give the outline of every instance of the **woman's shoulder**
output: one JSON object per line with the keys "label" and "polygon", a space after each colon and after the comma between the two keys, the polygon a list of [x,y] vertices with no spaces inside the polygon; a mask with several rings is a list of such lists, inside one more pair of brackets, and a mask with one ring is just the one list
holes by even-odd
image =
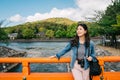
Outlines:
{"label": "woman's shoulder", "polygon": [[78,44],[77,40],[73,39],[69,41],[69,44],[71,44],[71,47],[77,47],[78,45]]}
{"label": "woman's shoulder", "polygon": [[66,44],[66,46],[71,46],[71,41],[68,41]]}

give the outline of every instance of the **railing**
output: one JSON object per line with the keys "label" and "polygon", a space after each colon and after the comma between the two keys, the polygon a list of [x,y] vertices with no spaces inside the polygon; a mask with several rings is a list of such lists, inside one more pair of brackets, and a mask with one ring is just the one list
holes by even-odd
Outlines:
{"label": "railing", "polygon": [[[30,69],[29,64],[34,63],[70,63],[70,58],[61,58],[58,62],[58,60],[54,58],[55,59],[43,58],[0,58],[0,63],[22,63],[22,72],[9,72],[5,73],[1,72],[0,75],[0,80],[73,80],[73,77],[71,72],[52,72],[54,73],[46,72],[48,73],[44,72],[46,73],[40,72],[30,72]],[[120,56],[107,56],[105,57],[98,57],[99,63],[101,65],[102,69],[102,74],[99,76],[95,76],[94,75],[93,80],[120,80],[120,71],[118,72],[105,72],[104,69],[104,63],[107,62],[120,62]]]}

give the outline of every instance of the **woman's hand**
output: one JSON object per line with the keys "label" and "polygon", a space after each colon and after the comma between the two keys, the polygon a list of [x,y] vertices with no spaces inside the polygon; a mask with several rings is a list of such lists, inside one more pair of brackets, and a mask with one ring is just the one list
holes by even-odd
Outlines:
{"label": "woman's hand", "polygon": [[92,61],[92,57],[90,55],[87,59],[88,61]]}
{"label": "woman's hand", "polygon": [[56,55],[51,56],[49,57],[50,59],[55,58],[56,58]]}

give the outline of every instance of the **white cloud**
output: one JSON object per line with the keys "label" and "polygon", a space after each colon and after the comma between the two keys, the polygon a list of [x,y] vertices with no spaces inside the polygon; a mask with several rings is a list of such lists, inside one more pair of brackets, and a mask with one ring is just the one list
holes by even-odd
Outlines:
{"label": "white cloud", "polygon": [[110,5],[111,1],[112,0],[76,0],[76,3],[79,8],[83,10],[105,10],[109,3]]}
{"label": "white cloud", "polygon": [[30,15],[25,18],[25,19],[21,16],[18,14],[14,16],[10,17],[10,20],[15,22],[24,20],[24,22],[31,22],[39,20],[47,19],[48,18],[59,17],[63,17],[68,18],[72,20],[78,21],[82,20],[86,20],[86,17],[92,17],[94,13],[94,10],[105,10],[107,6],[111,3],[111,0],[75,0],[76,2],[74,3],[78,6],[75,8],[69,8],[61,9],[53,8],[50,12],[44,13],[35,13],[34,15]]}
{"label": "white cloud", "polygon": [[72,8],[60,9],[54,8],[48,13],[42,13],[44,14],[38,13],[34,13],[36,14],[32,16],[28,16],[26,22],[37,21],[35,20],[40,20],[53,17],[65,17],[76,21],[85,20],[86,20],[86,17],[93,17],[94,11],[97,10],[105,10],[107,6],[111,3],[111,0],[76,0],[76,2],[77,8]]}
{"label": "white cloud", "polygon": [[36,14],[32,16],[28,16],[26,19],[26,22],[30,22],[38,20],[41,20],[54,17],[62,17],[71,18],[69,19],[75,18],[71,15],[74,15],[76,13],[76,9],[70,8],[64,9],[60,9],[54,8],[48,13],[43,13],[45,14],[38,13],[34,13]]}
{"label": "white cloud", "polygon": [[76,3],[78,7],[81,11],[80,10],[80,15],[84,17],[82,18],[87,17],[92,17],[95,12],[95,10],[98,11],[102,11],[106,9],[107,7],[111,2],[111,0],[76,0]]}
{"label": "white cloud", "polygon": [[48,19],[46,18],[60,17],[69,18],[69,19],[77,21],[85,19],[80,15],[80,11],[81,12],[79,8],[72,8],[60,9],[54,8],[48,13],[43,13],[45,14],[38,13],[34,13],[36,14],[32,16],[28,16],[26,19],[26,22],[30,22],[39,20]]}
{"label": "white cloud", "polygon": [[24,18],[18,14],[15,15],[10,17],[8,20],[12,22],[18,22],[23,21]]}

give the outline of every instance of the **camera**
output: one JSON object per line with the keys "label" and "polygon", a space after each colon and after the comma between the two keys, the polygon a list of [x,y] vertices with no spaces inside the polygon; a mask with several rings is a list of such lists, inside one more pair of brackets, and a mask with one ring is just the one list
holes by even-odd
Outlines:
{"label": "camera", "polygon": [[80,59],[82,60],[78,60],[78,63],[83,69],[84,65],[84,59]]}

